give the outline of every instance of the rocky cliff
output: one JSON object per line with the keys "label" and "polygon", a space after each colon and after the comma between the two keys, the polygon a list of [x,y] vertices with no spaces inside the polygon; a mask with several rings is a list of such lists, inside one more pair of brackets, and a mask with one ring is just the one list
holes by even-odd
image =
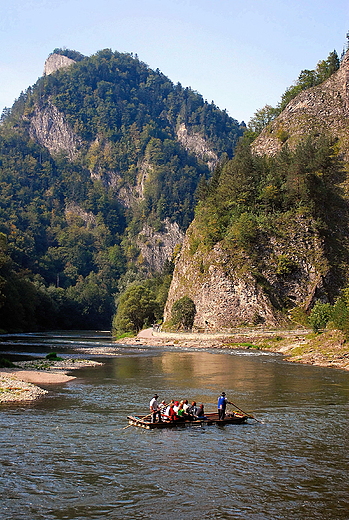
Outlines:
{"label": "rocky cliff", "polygon": [[76,156],[78,148],[81,143],[81,139],[76,135],[71,127],[66,121],[64,116],[52,103],[48,102],[45,106],[41,106],[37,105],[30,119],[29,133],[31,137],[47,148],[53,156],[61,152],[67,155],[70,160],[73,160]]}
{"label": "rocky cliff", "polygon": [[259,267],[256,266],[256,258],[243,251],[232,251],[223,243],[219,243],[208,251],[201,243],[193,253],[193,246],[200,236],[200,232],[193,223],[187,232],[181,251],[178,256],[166,306],[164,319],[168,322],[171,318],[171,310],[174,303],[185,295],[194,301],[196,308],[194,328],[209,330],[223,330],[242,325],[260,325],[273,326],[285,322],[288,318],[287,308],[303,307],[305,311],[311,308],[316,299],[329,300],[324,285],[330,271],[324,252],[323,240],[315,230],[313,222],[302,216],[288,221],[288,233],[269,232],[261,235],[258,247]]}
{"label": "rocky cliff", "polygon": [[68,67],[76,63],[75,60],[72,59],[66,56],[65,56],[58,54],[54,53],[49,56],[45,62],[44,69],[44,75],[49,75],[55,72],[60,69]]}
{"label": "rocky cliff", "polygon": [[184,147],[187,150],[193,153],[197,157],[207,162],[212,171],[218,162],[218,158],[217,154],[213,151],[208,142],[199,134],[197,132],[189,133],[184,123],[179,125],[177,132],[177,137],[179,141]]}
{"label": "rocky cliff", "polygon": [[[196,306],[194,328],[209,330],[225,330],[235,326],[264,324],[271,327],[293,318],[295,308],[307,313],[318,299],[324,302],[331,301],[348,274],[348,205],[346,194],[347,175],[343,171],[336,195],[340,198],[341,218],[332,216],[324,226],[320,222],[322,216],[320,210],[318,219],[296,201],[295,210],[277,213],[272,207],[262,218],[264,210],[260,202],[263,195],[259,193],[255,202],[261,209],[255,215],[255,231],[258,238],[250,248],[242,247],[237,240],[221,240],[210,249],[205,242],[205,219],[196,218],[188,230],[180,253],[177,258],[164,316],[165,322],[171,321],[171,310],[174,303],[185,295],[191,298]],[[304,91],[296,97],[274,121],[270,123],[252,144],[253,153],[259,156],[276,156],[284,146],[292,151],[311,134],[317,136],[324,134],[337,141],[334,154],[343,157],[346,166],[349,156],[349,54],[342,61],[341,68],[322,84]],[[222,221],[233,230],[239,198],[227,199],[232,209],[226,208],[223,221],[211,214],[211,220],[218,234]],[[280,193],[287,188],[285,184],[278,188],[266,180],[262,185],[266,191]],[[241,193],[240,201],[247,199],[249,187],[247,183]],[[296,170],[293,179],[289,178],[288,183],[300,183]],[[340,238],[331,242],[330,235],[334,236],[339,231]],[[323,172],[317,171],[313,179],[321,179]],[[341,254],[341,266],[335,263]],[[255,174],[251,168],[251,182]],[[200,208],[200,213],[205,215],[205,209]],[[333,186],[339,179],[333,178]]]}
{"label": "rocky cliff", "polygon": [[292,148],[306,135],[317,132],[322,133],[326,132],[332,136],[338,138],[340,148],[348,161],[349,158],[349,52],[344,58],[338,71],[321,84],[304,91],[291,101],[280,115],[266,127],[252,145],[254,152],[263,155],[274,155],[286,145]]}

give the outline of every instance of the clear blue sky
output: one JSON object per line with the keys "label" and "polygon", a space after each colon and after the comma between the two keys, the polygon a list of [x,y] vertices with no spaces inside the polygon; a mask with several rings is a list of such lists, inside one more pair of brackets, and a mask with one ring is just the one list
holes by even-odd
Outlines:
{"label": "clear blue sky", "polygon": [[210,102],[214,101],[221,109],[226,109],[233,118],[247,122],[256,110],[267,104],[276,105],[285,89],[293,83],[302,69],[312,69],[334,49],[341,54],[349,27],[349,0],[330,1],[326,0],[97,0],[1,0],[0,15],[0,37],[1,47],[0,72],[0,112],[5,106],[10,107],[21,92],[34,83],[42,74],[45,58],[57,47],[68,47],[88,56],[104,48],[135,53],[152,68],[158,68],[173,81],[197,90]]}

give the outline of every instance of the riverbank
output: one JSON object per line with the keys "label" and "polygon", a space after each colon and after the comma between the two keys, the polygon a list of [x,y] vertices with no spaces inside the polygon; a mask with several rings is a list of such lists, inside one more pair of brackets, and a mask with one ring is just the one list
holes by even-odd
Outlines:
{"label": "riverbank", "polygon": [[28,401],[33,401],[45,395],[49,392],[40,386],[65,383],[76,378],[66,373],[69,371],[87,366],[94,366],[101,365],[101,363],[89,360],[81,360],[71,359],[49,362],[45,359],[41,360],[25,361],[15,363],[15,367],[7,368],[0,368],[0,403],[6,403]]}
{"label": "riverbank", "polygon": [[248,328],[244,329],[236,329],[227,333],[176,333],[160,332],[147,329],[140,332],[137,337],[122,339],[123,343],[133,344],[138,343],[161,346],[174,345],[189,348],[250,349],[265,350],[283,354],[288,361],[327,367],[349,370],[349,343],[343,333],[337,330],[326,331],[321,334],[315,334],[307,329],[285,330],[275,329]]}
{"label": "riverbank", "polygon": [[[258,328],[234,329],[228,333],[176,333],[160,332],[149,329],[143,330],[135,337],[122,339],[115,343],[115,348],[107,347],[101,347],[98,351],[100,355],[116,356],[119,352],[118,343],[137,345],[168,346],[174,345],[185,348],[198,349],[253,349],[281,353],[287,361],[340,369],[349,370],[349,344],[341,331],[326,331],[321,334],[315,334],[306,329],[288,330],[266,329]],[[6,368],[0,369],[0,403],[32,401],[41,397],[48,393],[47,388],[53,384],[63,384],[76,378],[66,372],[81,367],[102,364],[91,360],[68,359],[61,361],[47,361],[47,359],[17,362],[15,368]],[[96,354],[96,347],[89,352],[84,348],[85,355],[89,353]]]}

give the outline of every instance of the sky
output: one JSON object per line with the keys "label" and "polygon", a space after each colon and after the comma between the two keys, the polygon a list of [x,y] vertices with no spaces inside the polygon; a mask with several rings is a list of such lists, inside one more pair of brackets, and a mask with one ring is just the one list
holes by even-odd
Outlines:
{"label": "sky", "polygon": [[326,58],[335,49],[340,56],[347,43],[346,35],[349,29],[349,0],[338,0],[334,3],[323,0],[68,0],[0,0],[0,41],[1,47],[0,70],[0,114],[4,107],[11,107],[15,99],[42,75],[45,60],[55,48],[70,48],[89,56],[107,47],[114,51],[134,53],[153,69],[158,68],[174,82],[197,91],[209,102],[213,101],[220,109],[226,109],[233,118],[247,123],[257,110],[268,104],[276,106],[286,88],[292,85],[302,69],[314,69],[319,61]]}

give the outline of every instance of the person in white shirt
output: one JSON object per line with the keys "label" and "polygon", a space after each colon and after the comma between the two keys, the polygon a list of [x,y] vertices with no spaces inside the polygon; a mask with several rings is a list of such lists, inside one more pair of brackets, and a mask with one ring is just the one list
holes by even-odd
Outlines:
{"label": "person in white shirt", "polygon": [[151,418],[151,422],[156,422],[156,417],[158,417],[158,421],[161,422],[161,411],[157,400],[158,396],[157,394],[154,394],[154,396],[151,400],[149,405],[151,414],[152,414]]}

